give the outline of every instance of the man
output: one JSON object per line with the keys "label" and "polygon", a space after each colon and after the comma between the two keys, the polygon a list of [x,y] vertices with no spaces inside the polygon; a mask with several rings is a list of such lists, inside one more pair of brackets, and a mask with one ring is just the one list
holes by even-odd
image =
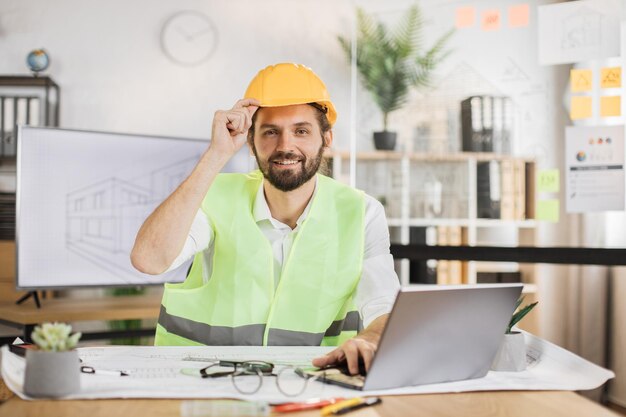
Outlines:
{"label": "man", "polygon": [[[189,275],[183,284],[166,284],[155,342],[162,345],[210,344],[215,345],[331,345],[340,346],[312,363],[321,367],[345,361],[352,375],[359,371],[359,357],[368,370],[399,286],[389,249],[389,235],[382,205],[371,197],[317,173],[324,150],[332,144],[336,112],[324,84],[309,68],[294,64],[278,64],[261,70],[250,84],[243,99],[230,110],[216,112],[213,119],[211,144],[190,175],[149,217],[140,229],[131,256],[132,264],[143,273],[158,274],[177,267],[195,255]],[[219,174],[221,169],[247,140],[261,170],[246,174]],[[360,315],[366,328],[361,330]]]}

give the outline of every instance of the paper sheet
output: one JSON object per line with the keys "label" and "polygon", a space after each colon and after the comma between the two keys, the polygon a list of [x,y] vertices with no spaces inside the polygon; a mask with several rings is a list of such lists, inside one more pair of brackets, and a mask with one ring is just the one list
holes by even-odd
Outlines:
{"label": "paper sheet", "polygon": [[621,96],[601,96],[600,99],[600,117],[617,117],[621,116]]}
{"label": "paper sheet", "polygon": [[[194,376],[182,375],[181,368],[200,368],[206,366],[206,361],[215,359],[264,360],[273,362],[279,367],[289,363],[298,366],[310,364],[311,359],[327,352],[332,348],[314,347],[109,347],[79,349],[79,354],[84,363],[99,369],[130,371],[129,377],[81,374],[81,391],[66,398],[69,399],[124,398],[233,398],[280,403],[319,397],[353,397],[363,395],[396,395],[497,390],[589,390],[597,387],[615,376],[612,372],[591,363],[559,347],[526,333],[528,369],[522,372],[490,372],[484,377],[478,379],[377,391],[360,392],[314,381],[309,384],[303,394],[297,397],[287,397],[279,392],[272,377],[266,377],[260,390],[255,395],[242,395],[234,388],[229,378],[202,379]],[[3,345],[2,350],[2,375],[7,386],[20,397],[27,399],[22,390],[25,364],[24,358],[14,355]],[[285,387],[299,386],[303,381],[296,375],[286,374]]]}

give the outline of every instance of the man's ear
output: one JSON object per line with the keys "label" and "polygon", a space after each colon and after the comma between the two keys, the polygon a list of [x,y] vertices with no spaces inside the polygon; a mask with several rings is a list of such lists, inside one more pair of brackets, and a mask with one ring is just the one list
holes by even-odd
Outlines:
{"label": "man's ear", "polygon": [[324,147],[329,148],[331,147],[333,140],[333,133],[332,129],[324,133],[323,137],[324,143]]}

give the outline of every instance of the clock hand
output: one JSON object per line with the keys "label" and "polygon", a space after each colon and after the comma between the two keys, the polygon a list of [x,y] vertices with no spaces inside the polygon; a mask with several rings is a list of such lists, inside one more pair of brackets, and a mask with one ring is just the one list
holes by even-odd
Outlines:
{"label": "clock hand", "polygon": [[193,39],[181,26],[176,26],[176,31],[180,34],[187,40],[189,41]]}
{"label": "clock hand", "polygon": [[191,35],[190,34],[189,40],[192,40],[208,32],[210,32],[211,28],[209,27],[206,28],[196,32]]}

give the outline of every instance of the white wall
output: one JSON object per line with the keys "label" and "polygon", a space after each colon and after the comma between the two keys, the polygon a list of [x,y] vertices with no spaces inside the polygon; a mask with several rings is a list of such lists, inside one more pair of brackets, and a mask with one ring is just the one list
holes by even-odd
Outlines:
{"label": "white wall", "polygon": [[[1,0],[0,5],[0,74],[29,74],[24,60],[28,51],[43,46],[51,55],[51,67],[46,71],[62,88],[61,123],[62,127],[192,137],[209,137],[212,114],[217,109],[230,107],[244,92],[249,82],[259,69],[276,62],[295,61],[311,66],[326,82],[341,116],[336,127],[338,137],[346,137],[349,100],[349,66],[334,36],[349,29],[352,13],[348,2],[319,0],[280,1],[276,0],[194,1],[112,0],[106,1],[56,0]],[[199,10],[213,20],[218,32],[217,50],[208,61],[195,67],[183,67],[170,62],[160,49],[160,30],[167,18],[179,10]]]}

